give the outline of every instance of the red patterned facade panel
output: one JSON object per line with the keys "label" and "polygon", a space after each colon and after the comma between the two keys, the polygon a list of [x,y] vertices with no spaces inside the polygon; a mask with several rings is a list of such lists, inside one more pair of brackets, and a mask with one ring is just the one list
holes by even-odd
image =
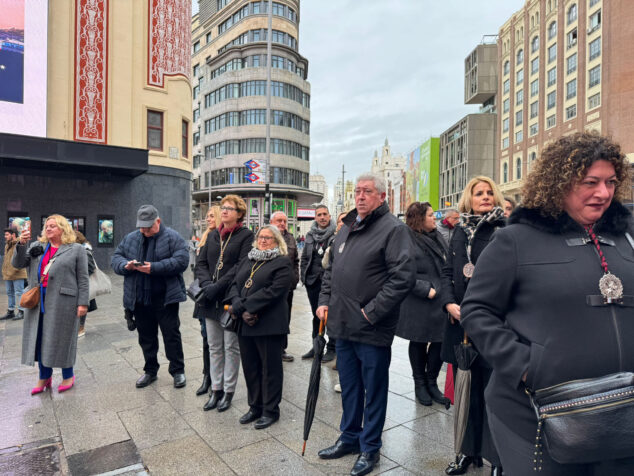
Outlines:
{"label": "red patterned facade panel", "polygon": [[75,51],[74,140],[98,143],[107,143],[107,88],[108,24],[108,6],[109,0],[76,0]]}
{"label": "red patterned facade panel", "polygon": [[148,32],[148,84],[152,86],[164,87],[164,75],[182,75],[189,79],[191,66],[191,0],[148,0],[149,27]]}

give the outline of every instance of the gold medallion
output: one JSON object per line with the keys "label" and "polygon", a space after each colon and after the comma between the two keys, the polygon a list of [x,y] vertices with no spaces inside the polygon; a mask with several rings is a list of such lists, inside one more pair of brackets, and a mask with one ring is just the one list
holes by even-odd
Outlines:
{"label": "gold medallion", "polygon": [[248,278],[243,286],[248,289],[253,286],[253,280],[250,278]]}
{"label": "gold medallion", "polygon": [[217,267],[218,270],[221,270],[223,267],[223,262],[221,261],[219,261]]}

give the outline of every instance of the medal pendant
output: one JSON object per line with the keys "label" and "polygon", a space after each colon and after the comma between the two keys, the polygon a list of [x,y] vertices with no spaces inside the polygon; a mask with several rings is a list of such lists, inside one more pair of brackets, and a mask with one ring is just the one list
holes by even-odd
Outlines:
{"label": "medal pendant", "polygon": [[602,295],[606,300],[620,300],[623,296],[623,286],[621,280],[617,277],[609,272],[608,272],[600,279],[599,284],[599,288]]}
{"label": "medal pendant", "polygon": [[318,251],[318,255],[321,256],[324,254],[323,248],[320,248]]}
{"label": "medal pendant", "polygon": [[466,278],[470,278],[474,275],[473,274],[475,267],[470,261],[469,263],[465,264],[463,268],[463,273]]}
{"label": "medal pendant", "polygon": [[253,280],[250,278],[248,278],[243,286],[248,289],[253,286]]}
{"label": "medal pendant", "polygon": [[220,270],[223,268],[223,263],[224,262],[220,261],[217,266],[217,269]]}

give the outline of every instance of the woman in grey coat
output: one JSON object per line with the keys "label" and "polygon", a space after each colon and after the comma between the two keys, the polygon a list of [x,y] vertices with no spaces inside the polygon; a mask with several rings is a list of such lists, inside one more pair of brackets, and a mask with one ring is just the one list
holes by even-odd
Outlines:
{"label": "woman in grey coat", "polygon": [[40,286],[40,304],[31,309],[26,309],[23,328],[22,363],[26,365],[33,365],[37,360],[39,368],[39,382],[31,391],[32,395],[43,392],[47,388],[51,387],[53,366],[62,368],[63,380],[57,389],[60,393],[73,387],[75,380],[73,369],[76,357],[77,339],[80,318],[87,313],[89,301],[89,284],[87,258],[84,248],[75,242],[75,235],[72,228],[66,219],[60,215],[53,215],[46,219],[43,235],[27,248],[27,242],[31,239],[30,230],[23,231],[13,259],[13,266],[17,268],[27,268],[29,288]]}

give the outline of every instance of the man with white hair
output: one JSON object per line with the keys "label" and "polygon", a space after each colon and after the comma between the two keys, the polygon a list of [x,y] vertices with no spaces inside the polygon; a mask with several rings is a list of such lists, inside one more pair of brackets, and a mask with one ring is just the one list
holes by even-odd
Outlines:
{"label": "man with white hair", "polygon": [[[270,224],[276,226],[282,235],[287,246],[288,252],[288,257],[291,262],[293,270],[293,277],[287,298],[288,306],[288,321],[290,327],[291,311],[294,291],[299,281],[299,260],[296,240],[291,233],[288,232],[287,225],[288,220],[286,214],[281,211],[276,211],[271,215]],[[294,357],[286,352],[288,341],[286,333],[283,338],[283,347],[282,360],[286,362],[290,362],[294,361]]]}
{"label": "man with white hair", "polygon": [[322,320],[328,310],[328,335],[336,339],[337,364],[342,392],[343,413],[340,426],[341,434],[335,445],[318,452],[321,459],[335,459],[351,453],[361,453],[350,474],[354,476],[369,474],[378,461],[381,444],[381,436],[386,416],[391,348],[399,316],[400,304],[415,284],[415,265],[412,240],[408,227],[390,213],[385,200],[386,195],[384,178],[374,174],[364,174],[359,177],[354,191],[356,208],[346,215],[343,226],[335,236],[330,257],[332,265],[324,271],[317,315]]}

